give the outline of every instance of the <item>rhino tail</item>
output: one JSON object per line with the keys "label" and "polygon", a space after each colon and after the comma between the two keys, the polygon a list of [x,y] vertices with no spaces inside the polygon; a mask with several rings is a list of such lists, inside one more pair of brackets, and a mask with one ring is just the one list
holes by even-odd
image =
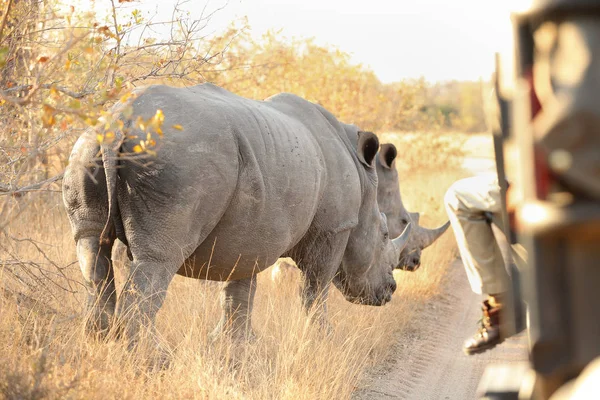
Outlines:
{"label": "rhino tail", "polygon": [[109,143],[102,143],[101,147],[102,159],[106,180],[106,185],[108,197],[108,215],[106,223],[100,237],[100,243],[109,244],[114,240],[115,236],[121,240],[127,247],[128,245],[124,232],[123,224],[120,215],[116,192],[118,159],[121,147],[125,137],[121,131],[116,130],[114,139]]}

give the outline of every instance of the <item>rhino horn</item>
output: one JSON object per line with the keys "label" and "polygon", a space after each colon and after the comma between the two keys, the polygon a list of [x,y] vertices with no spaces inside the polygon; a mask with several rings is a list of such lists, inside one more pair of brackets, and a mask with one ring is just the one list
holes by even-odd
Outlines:
{"label": "rhino horn", "polygon": [[393,244],[394,244],[399,252],[403,250],[407,243],[412,229],[412,227],[411,223],[408,223],[403,232],[396,238],[392,239]]}
{"label": "rhino horn", "polygon": [[415,234],[417,237],[421,248],[423,249],[429,246],[434,242],[447,230],[450,225],[450,221],[448,221],[443,225],[434,229],[430,229],[419,226],[418,225]]}

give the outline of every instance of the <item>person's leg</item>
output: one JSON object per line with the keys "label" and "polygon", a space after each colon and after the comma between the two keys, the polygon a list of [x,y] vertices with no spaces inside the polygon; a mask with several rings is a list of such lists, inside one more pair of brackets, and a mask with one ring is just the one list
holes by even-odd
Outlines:
{"label": "person's leg", "polygon": [[445,205],[454,232],[461,257],[472,289],[475,293],[488,295],[488,299],[483,302],[483,317],[481,326],[476,335],[465,342],[464,350],[469,354],[492,347],[501,340],[499,328],[500,324],[499,315],[506,292],[510,290],[510,279],[507,272],[500,248],[496,240],[491,226],[485,215],[486,212],[498,212],[500,205],[500,193],[496,178],[491,175],[484,175],[457,181],[449,188],[445,196]]}
{"label": "person's leg", "polygon": [[457,242],[460,254],[465,267],[472,290],[479,294],[497,294],[509,290],[510,280],[505,268],[504,260],[490,224],[486,218],[485,212],[497,212],[500,206],[499,189],[497,182],[491,174],[458,180],[448,190],[445,196],[445,205]]}

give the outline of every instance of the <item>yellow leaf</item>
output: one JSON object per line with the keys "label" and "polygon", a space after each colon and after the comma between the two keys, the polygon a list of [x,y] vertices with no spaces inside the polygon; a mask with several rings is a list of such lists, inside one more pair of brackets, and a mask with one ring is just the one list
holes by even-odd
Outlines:
{"label": "yellow leaf", "polygon": [[176,125],[172,125],[172,129],[173,128],[177,130],[181,131],[183,130],[183,126],[178,124],[174,124]]}
{"label": "yellow leaf", "polygon": [[55,109],[51,106],[47,104],[43,104],[42,108],[43,110],[42,118],[43,126],[46,127],[50,127],[54,125],[56,121],[54,117]]}
{"label": "yellow leaf", "polygon": [[115,133],[113,131],[109,131],[105,133],[105,138],[110,141],[113,141],[115,137]]}
{"label": "yellow leaf", "polygon": [[90,54],[90,55],[94,53],[94,49],[91,47],[89,46],[85,48],[84,51],[86,54]]}
{"label": "yellow leaf", "polygon": [[133,150],[135,153],[139,153],[143,152],[143,148],[139,145],[135,145],[133,148]]}
{"label": "yellow leaf", "polygon": [[138,116],[136,120],[136,124],[138,128],[144,131],[146,130],[146,126],[145,122],[142,118],[141,116]]}
{"label": "yellow leaf", "polygon": [[107,37],[116,38],[116,36],[111,32],[109,27],[107,26],[103,26],[98,28],[98,32],[106,36]]}
{"label": "yellow leaf", "polygon": [[59,93],[55,86],[52,86],[50,89],[50,94],[54,97],[58,97],[59,95]]}
{"label": "yellow leaf", "polygon": [[165,117],[163,111],[161,109],[157,109],[156,113],[154,117],[157,121],[161,123],[163,122]]}
{"label": "yellow leaf", "polygon": [[65,62],[65,67],[64,67],[66,71],[69,71],[71,67],[71,60],[67,59]]}
{"label": "yellow leaf", "polygon": [[84,121],[88,126],[92,126],[96,125],[97,121],[98,120],[94,117],[86,117]]}
{"label": "yellow leaf", "polygon": [[128,101],[127,100],[131,97],[131,92],[129,92],[127,93],[122,96],[121,95],[120,102],[124,103]]}
{"label": "yellow leaf", "polygon": [[76,99],[72,99],[69,103],[69,107],[73,109],[77,109],[81,108],[81,104],[80,100]]}
{"label": "yellow leaf", "polygon": [[56,121],[54,115],[50,115],[48,116],[43,116],[42,118],[43,126],[46,127],[50,127],[54,125]]}
{"label": "yellow leaf", "polygon": [[104,136],[101,134],[97,134],[96,137],[98,143],[101,144],[104,142]]}

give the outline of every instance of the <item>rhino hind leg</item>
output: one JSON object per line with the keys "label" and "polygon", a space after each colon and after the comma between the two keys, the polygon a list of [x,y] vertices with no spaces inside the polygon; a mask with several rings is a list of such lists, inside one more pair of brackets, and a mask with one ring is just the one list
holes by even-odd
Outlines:
{"label": "rhino hind leg", "polygon": [[151,339],[156,339],[154,323],[156,315],[164,301],[168,287],[182,262],[179,257],[161,262],[153,258],[137,259],[134,255],[129,274],[120,296],[115,315],[118,326],[119,332],[129,343],[130,348],[138,342],[141,333],[147,333]]}
{"label": "rhino hind leg", "polygon": [[80,238],[77,242],[77,254],[80,266],[88,292],[87,301],[86,330],[90,333],[95,333],[104,335],[110,330],[116,304],[116,295],[113,266],[111,259],[111,253],[112,243],[100,245],[98,236]]}
{"label": "rhino hind leg", "polygon": [[251,323],[251,315],[257,284],[257,278],[255,274],[251,278],[228,281],[224,282],[221,291],[220,299],[222,311],[220,321],[210,335],[210,339],[213,341],[223,334],[230,335],[235,340],[244,340],[253,339],[254,335]]}

